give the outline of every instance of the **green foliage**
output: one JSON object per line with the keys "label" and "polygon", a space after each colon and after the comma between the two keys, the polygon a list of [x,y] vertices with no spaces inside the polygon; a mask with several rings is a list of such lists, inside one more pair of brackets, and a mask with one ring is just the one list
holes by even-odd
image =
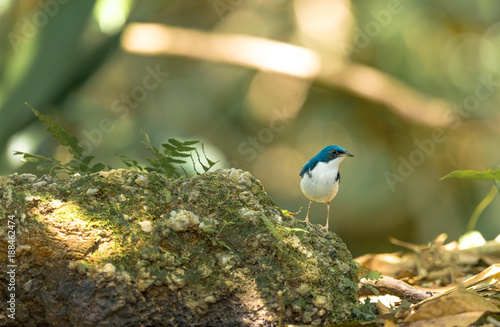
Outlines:
{"label": "green foliage", "polygon": [[273,224],[267,216],[263,213],[262,212],[261,217],[261,218],[266,228],[270,234],[274,237],[277,242],[276,245],[278,249],[282,252],[283,252],[282,242],[283,238],[277,230],[275,229]]}
{"label": "green foliage", "polygon": [[[200,141],[187,141],[183,142],[173,139],[169,139],[168,143],[162,144],[163,151],[152,146],[148,134],[141,131],[145,138],[144,144],[153,154],[155,158],[145,158],[149,165],[143,166],[136,160],[125,156],[117,155],[126,166],[140,171],[155,172],[162,174],[170,178],[175,178],[180,177],[179,168],[187,175],[186,170],[181,165],[187,163],[185,159],[190,158],[196,173],[200,174],[196,169],[196,162],[200,164],[205,173],[217,163],[207,158],[204,148],[202,143],[202,150],[206,163],[204,164],[198,151],[193,145],[198,144]],[[19,151],[14,152],[15,155],[23,155],[22,161],[29,162],[38,163],[37,170],[42,171],[48,170],[50,174],[55,173],[62,173],[73,174],[77,173],[84,174],[94,173],[106,169],[113,169],[108,165],[98,163],[90,165],[95,156],[83,156],[84,150],[80,145],[77,138],[68,134],[59,123],[55,121],[49,116],[43,114],[36,110],[26,103],[33,112],[44,125],[48,127],[47,131],[66,148],[73,158],[70,162],[65,163],[53,158],[49,158],[39,155],[27,153]]]}
{"label": "green foliage", "polygon": [[[369,321],[374,319],[378,317],[378,313],[375,306],[370,302],[370,298],[366,298],[364,303],[358,303],[353,309],[353,314],[355,318],[361,321]],[[357,267],[360,277],[369,280],[377,280],[383,278],[382,274],[378,270],[370,271],[365,268],[356,261]],[[365,283],[364,286],[371,290],[375,296],[379,296],[379,291],[370,285]],[[355,289],[356,292],[360,289],[356,283],[354,290]]]}
{"label": "green foliage", "polygon": [[365,299],[364,303],[360,303],[355,305],[352,312],[355,318],[356,319],[362,321],[370,321],[378,317],[378,313],[375,305],[370,303],[370,298],[365,298]]}
{"label": "green foliage", "polygon": [[361,268],[363,272],[364,273],[360,276],[368,280],[377,280],[383,278],[383,277],[382,273],[377,270],[371,271],[368,270],[364,268]]}
{"label": "green foliage", "polygon": [[369,271],[371,270],[366,269],[363,265],[356,261],[353,262],[355,262],[358,274],[360,277],[368,280],[377,280],[383,278],[383,277],[382,273],[377,270]]}
{"label": "green foliage", "polygon": [[[193,164],[193,168],[197,174],[201,174],[196,169],[196,162],[200,164],[204,172],[206,172],[212,168],[217,162],[211,160],[207,157],[202,143],[202,151],[207,164],[204,164],[198,151],[193,145],[198,144],[200,141],[187,141],[183,142],[173,139],[169,139],[167,143],[162,144],[163,151],[154,147],[151,142],[148,134],[143,131],[141,131],[145,138],[144,143],[147,149],[153,154],[154,158],[146,158],[149,165],[147,166],[140,165],[137,161],[125,156],[118,155],[118,156],[126,166],[142,171],[152,172],[156,172],[167,176],[176,178],[181,176],[176,167],[177,164],[187,176],[186,170],[181,165],[187,163],[186,159],[190,158]],[[196,159],[195,161],[194,154],[196,154]]]}
{"label": "green foliage", "polygon": [[469,233],[473,231],[478,220],[480,215],[484,210],[493,200],[498,192],[500,192],[500,183],[497,181],[500,180],[500,169],[492,170],[490,169],[486,171],[460,170],[457,170],[450,173],[440,179],[441,180],[449,178],[470,179],[483,179],[492,180],[494,184],[489,192],[477,206],[474,210],[468,223],[466,229],[466,233]]}
{"label": "green foliage", "polygon": [[228,250],[232,251],[233,250],[226,242],[219,238],[220,235],[226,226],[230,226],[236,224],[235,222],[229,221],[225,221],[222,227],[221,228],[214,237],[210,236],[210,233],[216,233],[215,226],[212,227],[208,226],[203,231],[208,232],[207,239],[211,241],[212,246],[220,246],[224,247]]}
{"label": "green foliage", "polygon": [[85,174],[98,172],[108,167],[102,163],[97,163],[91,166],[90,164],[95,157],[93,156],[83,156],[84,149],[80,146],[76,137],[70,135],[64,130],[60,124],[55,121],[49,116],[41,113],[26,103],[28,106],[44,125],[48,127],[47,131],[51,134],[53,138],[60,141],[61,145],[67,148],[69,153],[73,156],[73,159],[64,164],[59,160],[42,156],[19,151],[15,151],[13,155],[23,155],[22,161],[27,162],[39,163],[36,170],[43,171],[47,170],[51,173],[58,173],[62,172],[70,174],[79,173]]}
{"label": "green foliage", "polygon": [[[365,268],[360,264],[357,262],[357,267],[360,278],[363,278],[367,280],[377,280],[383,278],[383,277],[382,273],[377,270],[371,271],[370,271]],[[377,297],[379,293],[377,289],[368,284],[363,285],[368,288],[369,288]],[[358,288],[356,284],[356,291],[358,291]]]}
{"label": "green foliage", "polygon": [[473,231],[478,220],[480,215],[493,200],[500,189],[498,182],[495,181],[496,185],[492,186],[491,190],[490,191],[476,207],[471,215],[471,217],[469,220],[467,227],[466,232],[470,232]]}
{"label": "green foliage", "polygon": [[301,228],[291,228],[283,226],[279,227],[284,231],[289,234],[293,232],[301,232],[308,233],[310,232],[306,230]]}
{"label": "green foliage", "polygon": [[461,170],[457,170],[450,173],[440,179],[441,180],[449,178],[472,179],[481,179],[500,180],[500,169],[492,170],[490,169],[486,171]]}

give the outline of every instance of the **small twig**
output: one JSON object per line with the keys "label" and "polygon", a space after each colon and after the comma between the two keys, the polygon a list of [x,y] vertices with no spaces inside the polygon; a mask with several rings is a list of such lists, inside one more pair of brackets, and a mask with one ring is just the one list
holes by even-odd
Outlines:
{"label": "small twig", "polygon": [[282,327],[283,326],[284,310],[285,310],[283,301],[282,300],[282,296],[283,292],[282,291],[278,291],[277,293],[278,295],[278,299],[280,306],[280,311],[279,316],[278,327]]}
{"label": "small twig", "polygon": [[488,322],[494,325],[495,326],[496,326],[500,327],[500,322],[492,317],[490,316],[487,317],[487,322]]}
{"label": "small twig", "polygon": [[402,281],[389,277],[384,276],[382,279],[374,280],[362,280],[358,294],[359,296],[366,295],[372,295],[373,293],[370,288],[373,288],[379,291],[380,295],[384,295],[388,294],[396,296],[402,299],[406,299],[409,303],[417,303],[426,299],[433,295],[421,289],[416,288]]}
{"label": "small twig", "polygon": [[302,206],[298,209],[300,210],[294,213],[287,210],[284,210],[287,212],[285,213],[291,216],[296,216],[301,212],[302,208]]}
{"label": "small twig", "polygon": [[227,220],[226,222],[225,220],[223,225],[215,237],[215,239],[217,239],[225,227],[227,223]]}

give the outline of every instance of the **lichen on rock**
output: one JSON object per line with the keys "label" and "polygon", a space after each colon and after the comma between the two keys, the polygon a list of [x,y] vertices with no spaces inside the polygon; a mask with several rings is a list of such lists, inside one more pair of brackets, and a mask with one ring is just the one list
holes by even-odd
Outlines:
{"label": "lichen on rock", "polygon": [[[31,285],[27,291],[21,287],[17,295],[21,307],[30,309],[18,326],[30,323],[58,326],[154,325],[159,326],[191,325],[196,326],[226,325],[237,326],[276,326],[280,312],[279,291],[283,291],[284,321],[294,324],[304,323],[318,325],[345,321],[351,318],[351,310],[356,302],[357,270],[345,245],[336,235],[308,227],[286,214],[272,202],[259,181],[249,173],[236,169],[223,169],[215,172],[172,181],[156,174],[125,170],[116,170],[85,176],[74,176],[64,179],[23,174],[0,177],[0,206],[2,213],[1,229],[5,228],[7,215],[14,215],[17,225],[18,262],[23,272],[17,277],[19,285]],[[0,243],[6,248],[6,238],[1,238]]]}
{"label": "lichen on rock", "polygon": [[198,226],[200,222],[198,217],[191,212],[182,209],[178,211],[172,210],[170,213],[170,217],[166,223],[167,227],[176,232],[186,232],[189,228],[193,228]]}

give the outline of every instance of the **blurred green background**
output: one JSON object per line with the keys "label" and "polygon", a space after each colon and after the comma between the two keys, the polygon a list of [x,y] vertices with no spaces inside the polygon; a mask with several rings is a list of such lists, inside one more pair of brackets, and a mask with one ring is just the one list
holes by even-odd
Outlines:
{"label": "blurred green background", "polygon": [[[202,140],[211,159],[221,159],[216,168],[235,167],[250,171],[260,179],[274,202],[293,213],[303,208],[298,217],[303,220],[308,202],[299,189],[299,169],[325,145],[338,144],[356,155],[341,165],[342,181],[338,196],[332,201],[330,227],[342,237],[354,255],[399,250],[388,242],[389,236],[411,242],[428,242],[443,231],[456,240],[463,232],[473,209],[490,190],[490,181],[438,180],[452,170],[498,168],[500,161],[500,24],[498,17],[500,3],[493,1],[440,1],[378,0],[370,1],[310,0],[202,0],[195,1],[71,0],[0,0],[0,174],[29,172],[39,174],[33,164],[24,164],[12,152],[16,150],[68,160],[68,153],[53,140],[24,102],[51,116],[73,135],[78,137],[87,153],[114,167],[124,167],[115,153],[139,159],[149,155],[141,143],[143,128],[157,147],[171,137],[183,140]],[[213,34],[225,36],[250,36],[300,46],[321,60],[319,70],[306,77],[271,72],[281,64],[285,70],[301,69],[315,62],[301,59],[292,51],[283,53],[265,69],[260,69],[259,58],[274,54],[222,39],[223,46],[200,42],[177,31],[204,31],[202,40]],[[476,228],[489,240],[499,235],[500,200],[498,196],[482,215]],[[158,29],[176,27],[168,40],[149,32],[125,38],[126,32],[139,23],[153,23]],[[325,224],[325,204],[312,204],[312,222]],[[256,65],[237,64],[239,58],[223,59],[219,52],[240,53]],[[163,52],[147,53],[154,46],[165,47]],[[178,45],[185,48],[190,54],[174,51]],[[205,53],[213,53],[210,62],[202,57]]]}

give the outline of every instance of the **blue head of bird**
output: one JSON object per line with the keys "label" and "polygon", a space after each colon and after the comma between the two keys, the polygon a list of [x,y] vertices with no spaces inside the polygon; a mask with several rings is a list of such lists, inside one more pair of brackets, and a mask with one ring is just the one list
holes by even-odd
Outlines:
{"label": "blue head of bird", "polygon": [[339,164],[347,157],[355,156],[339,146],[331,145],[326,147],[305,164],[300,173],[301,179],[300,187],[303,193],[310,201],[305,223],[309,223],[309,213],[311,205],[313,201],[327,204],[327,219],[326,230],[328,228],[329,202],[337,195],[340,181]]}

